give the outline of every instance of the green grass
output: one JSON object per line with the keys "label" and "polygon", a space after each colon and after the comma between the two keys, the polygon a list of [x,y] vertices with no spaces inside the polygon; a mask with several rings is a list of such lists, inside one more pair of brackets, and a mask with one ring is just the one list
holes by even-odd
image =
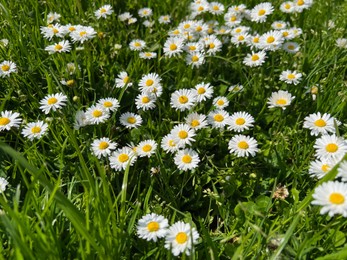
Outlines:
{"label": "green grass", "polygon": [[[319,215],[320,207],[310,204],[314,188],[323,182],[334,179],[337,174],[337,166],[321,180],[311,178],[308,173],[309,164],[314,158],[314,137],[303,126],[304,117],[317,112],[330,114],[342,122],[338,130],[339,136],[347,138],[345,121],[347,117],[346,98],[346,49],[335,47],[335,39],[346,37],[346,2],[316,0],[311,8],[299,14],[283,14],[278,9],[280,2],[271,0],[276,10],[263,25],[246,21],[242,23],[261,34],[269,30],[273,20],[283,20],[303,30],[303,34],[294,39],[300,46],[300,51],[294,55],[282,51],[270,52],[265,63],[259,68],[246,67],[242,62],[250,47],[236,47],[229,43],[223,45],[222,51],[215,56],[206,58],[205,64],[197,68],[188,67],[182,57],[166,58],[163,54],[163,47],[169,32],[188,16],[189,1],[58,1],[0,1],[0,38],[9,40],[8,47],[0,47],[0,61],[10,60],[16,63],[19,72],[0,80],[0,111],[11,110],[20,113],[24,123],[45,119],[49,125],[49,133],[40,140],[29,141],[21,133],[22,128],[0,132],[0,176],[6,178],[9,184],[5,192],[0,195],[0,205],[4,213],[0,217],[0,255],[5,259],[175,259],[172,253],[164,247],[164,238],[155,243],[140,239],[136,233],[137,221],[146,214],[152,212],[165,216],[171,225],[180,220],[195,226],[200,235],[199,241],[189,256],[182,253],[181,259],[345,259],[347,222],[343,216]],[[226,110],[231,114],[238,111],[246,111],[255,117],[254,127],[244,133],[257,139],[260,150],[255,157],[238,158],[228,152],[228,141],[236,134],[232,131],[207,128],[199,131],[191,148],[198,152],[201,161],[198,168],[185,172],[177,169],[172,154],[166,153],[160,148],[161,139],[178,123],[182,123],[189,111],[177,112],[170,104],[171,93],[178,89],[191,88],[200,82],[210,83],[214,88],[214,96],[226,96],[230,102]],[[46,16],[51,10],[62,14],[60,23],[89,25],[105,35],[83,43],[84,50],[77,50],[78,43],[73,43],[71,52],[50,55],[43,49],[53,42],[41,37],[40,26],[46,26]],[[91,152],[92,140],[106,136],[118,143],[118,147],[148,139],[155,139],[159,147],[152,157],[138,158],[135,164],[119,172],[111,168],[108,158],[97,159]],[[74,131],[73,125],[76,112],[89,107],[104,97],[114,97],[120,101],[120,107],[105,124],[86,126]],[[139,93],[137,85],[142,75],[155,72],[162,78],[163,94],[157,102],[155,110],[137,111],[134,100]],[[63,92],[68,98],[67,106],[46,116],[39,108],[40,102],[47,94]],[[153,8],[153,19],[168,13],[173,18],[170,25],[155,23],[152,30],[143,26],[136,12],[146,6]],[[286,89],[296,98],[286,110],[268,108],[266,103],[272,92]],[[157,52],[158,58],[151,60],[140,59],[138,53],[130,50],[128,44],[133,39],[141,39],[147,42],[148,50]],[[119,115],[126,112],[139,113],[144,123],[137,129],[128,130],[119,123]],[[279,81],[279,74],[286,69],[301,71],[303,79],[296,87]],[[134,86],[126,89],[114,88],[114,78],[123,70],[127,71]],[[109,18],[97,20],[93,12],[104,4],[111,4],[115,11]],[[128,26],[116,17],[127,10],[139,19],[137,23]],[[190,112],[198,112],[206,115],[214,109],[210,100],[194,107]],[[290,195],[283,200],[273,198],[277,186],[286,186]],[[314,102],[304,86],[318,85],[322,88]],[[244,92],[230,93],[228,87],[236,84],[243,84]],[[75,74],[69,75],[65,67],[71,62],[79,66]],[[208,14],[200,17],[207,21],[213,19],[223,22],[223,16],[214,17]],[[70,87],[59,83],[63,79],[73,79],[76,83]],[[261,2],[253,0],[246,3],[249,9]],[[151,167],[160,167],[160,173],[151,175]],[[336,28],[328,29],[328,20],[335,21]],[[121,44],[122,48],[116,52],[114,44]],[[227,1],[221,1],[226,7],[232,5]]]}

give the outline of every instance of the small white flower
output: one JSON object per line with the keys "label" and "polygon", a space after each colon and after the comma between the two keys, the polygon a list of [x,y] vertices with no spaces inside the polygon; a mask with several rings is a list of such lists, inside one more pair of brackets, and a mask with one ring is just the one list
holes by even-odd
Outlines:
{"label": "small white flower", "polygon": [[257,67],[262,65],[265,61],[266,56],[266,52],[265,51],[261,51],[257,52],[256,53],[252,51],[252,53],[247,55],[244,59],[243,62],[246,66],[253,67]]}
{"label": "small white flower", "polygon": [[316,160],[311,162],[309,168],[309,173],[312,177],[316,177],[319,179],[323,178],[338,162],[339,161],[329,160],[322,160],[318,159]]}
{"label": "small white flower", "polygon": [[127,73],[128,72],[123,71],[121,72],[120,72],[115,80],[115,87],[118,88],[123,88],[125,86],[132,86],[132,82],[131,84],[130,79]]}
{"label": "small white flower", "polygon": [[211,111],[208,115],[208,123],[214,128],[224,128],[225,126],[230,124],[230,116],[228,112],[223,110],[222,110],[219,109]]}
{"label": "small white flower", "polygon": [[184,110],[188,110],[194,106],[196,101],[196,96],[194,91],[190,89],[179,89],[181,90],[177,90],[173,93],[172,93],[170,102],[171,106],[177,110],[184,111]]}
{"label": "small white flower", "polygon": [[247,130],[251,127],[253,127],[254,119],[251,115],[246,112],[235,112],[235,113],[231,115],[228,129],[231,130],[238,132],[243,132],[241,131]]}
{"label": "small white flower", "polygon": [[71,37],[73,42],[78,42],[82,43],[95,37],[96,35],[96,31],[90,26],[76,26],[76,29],[70,33],[70,37]]}
{"label": "small white flower", "polygon": [[195,86],[197,99],[197,102],[201,102],[206,100],[212,98],[213,94],[213,86],[210,85],[210,83],[206,83],[202,82],[203,83],[200,83]]}
{"label": "small white flower", "polygon": [[286,109],[286,107],[290,105],[295,96],[293,96],[287,91],[280,90],[277,92],[273,92],[270,98],[268,98],[268,100],[267,104],[269,104],[269,108],[280,107],[284,110]]}
{"label": "small white flower", "polygon": [[88,108],[85,113],[86,119],[88,123],[93,125],[96,124],[104,123],[105,122],[109,119],[110,115],[109,111],[107,110],[102,106],[98,104],[99,105],[94,105]]}
{"label": "small white flower", "polygon": [[19,113],[5,110],[6,111],[2,111],[0,117],[0,132],[4,130],[9,130],[12,128],[18,128],[20,125],[22,121],[22,120]]}
{"label": "small white flower", "polygon": [[196,134],[194,130],[190,128],[187,124],[178,124],[171,130],[170,134],[172,137],[174,141],[179,147],[183,147],[186,145],[191,145],[191,143],[195,141],[194,137]]}
{"label": "small white flower", "polygon": [[197,130],[207,127],[208,124],[206,120],[206,116],[202,114],[196,113],[198,112],[194,112],[190,114],[185,118],[185,120],[186,124],[192,128],[192,129]]}
{"label": "small white flower", "polygon": [[152,241],[157,242],[158,238],[164,238],[167,233],[167,229],[169,225],[167,219],[160,215],[158,215],[154,213],[151,213],[144,216],[138,221],[137,228],[137,233],[139,237],[148,241]]}
{"label": "small white flower", "polygon": [[109,138],[103,137],[104,138],[96,139],[94,140],[91,145],[92,147],[92,151],[95,156],[100,159],[102,156],[105,157],[109,156],[114,149],[115,149],[117,145],[116,143],[111,141]]}
{"label": "small white flower", "polygon": [[145,156],[149,157],[156,152],[157,147],[157,143],[153,140],[149,139],[150,140],[145,140],[140,142],[137,146],[137,152],[139,157],[145,157]]}
{"label": "small white flower", "polygon": [[[324,113],[322,116],[320,112],[312,114],[304,118],[304,122],[303,127],[311,130],[311,135],[317,136],[320,134],[329,134],[329,133],[333,134],[337,131],[335,131],[334,118],[330,114]],[[335,119],[336,125],[338,125],[338,123]]]}
{"label": "small white flower", "polygon": [[274,8],[271,3],[267,2],[264,2],[254,6],[250,13],[251,19],[251,21],[259,23],[262,23],[266,21],[267,16],[273,13],[274,9]]}
{"label": "small white flower", "polygon": [[120,124],[121,124],[127,128],[136,128],[142,124],[142,118],[138,115],[133,113],[127,112],[125,113],[123,113],[120,118]]}
{"label": "small white flower", "polygon": [[120,148],[113,152],[109,158],[110,162],[110,166],[117,171],[125,170],[126,169],[128,165],[132,166],[136,160],[136,156],[134,152],[131,148],[127,147],[122,147],[124,148]]}
{"label": "small white flower", "polygon": [[140,51],[144,49],[146,46],[146,42],[142,40],[138,39],[134,39],[136,40],[132,40],[129,44],[130,51],[131,50],[136,51]]}
{"label": "small white flower", "polygon": [[103,6],[94,12],[95,15],[97,19],[104,18],[105,18],[113,13],[112,6],[110,5],[105,5]]}
{"label": "small white flower", "polygon": [[110,111],[116,111],[119,107],[119,101],[115,98],[107,97],[109,98],[105,98],[98,100],[97,104],[103,107],[105,110]]}
{"label": "small white flower", "polygon": [[58,93],[56,94],[52,94],[47,96],[43,99],[40,102],[40,109],[46,114],[48,114],[51,110],[55,111],[61,108],[66,105],[67,97],[67,96],[62,93]]}
{"label": "small white flower", "polygon": [[260,149],[257,148],[257,142],[253,137],[242,135],[236,135],[230,140],[228,144],[228,148],[230,151],[230,153],[234,154],[238,157],[242,157],[255,156],[256,152]]}
{"label": "small white flower", "polygon": [[198,167],[198,165],[200,161],[198,154],[194,150],[190,149],[186,149],[182,150],[178,150],[174,158],[174,161],[179,170],[188,171],[186,170],[191,170]]}
{"label": "small white flower", "polygon": [[324,135],[317,139],[314,145],[314,147],[316,150],[316,157],[320,159],[331,160],[337,160],[337,161],[341,160],[343,156],[347,153],[347,145],[346,140],[333,134],[334,135]]}
{"label": "small white flower", "polygon": [[38,121],[36,122],[32,122],[27,124],[22,131],[22,135],[25,137],[29,138],[29,140],[39,139],[44,135],[46,134],[48,129],[48,125],[42,121]]}
{"label": "small white flower", "polygon": [[1,177],[0,178],[0,193],[2,193],[6,190],[6,186],[9,184],[7,180],[5,178]]}
{"label": "small white flower", "polygon": [[169,135],[164,136],[161,142],[161,148],[166,152],[168,152],[172,153],[177,151],[180,147],[174,140],[173,136],[171,134],[167,134]]}
{"label": "small white flower", "polygon": [[301,73],[294,71],[288,70],[286,70],[282,72],[280,76],[280,80],[286,82],[288,84],[292,84],[297,85],[301,81],[302,75]]}
{"label": "small white flower", "polygon": [[13,73],[17,72],[17,68],[15,63],[14,62],[5,60],[6,61],[1,62],[0,65],[0,77],[4,77],[3,78],[10,75],[12,73]]}

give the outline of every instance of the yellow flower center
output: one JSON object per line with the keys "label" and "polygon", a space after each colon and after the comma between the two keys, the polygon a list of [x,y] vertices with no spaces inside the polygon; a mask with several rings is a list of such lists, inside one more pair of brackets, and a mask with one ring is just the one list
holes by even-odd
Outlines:
{"label": "yellow flower center", "polygon": [[1,117],[0,120],[0,126],[3,126],[8,124],[12,121],[8,118],[6,117]]}
{"label": "yellow flower center", "polygon": [[73,26],[70,26],[68,29],[70,32],[75,31],[77,29]]}
{"label": "yellow flower center", "polygon": [[200,12],[204,10],[204,7],[203,6],[199,6],[198,11],[200,11]]}
{"label": "yellow flower center", "polygon": [[295,46],[293,45],[288,45],[287,49],[288,48],[290,50],[294,50],[295,48]]}
{"label": "yellow flower center", "polygon": [[289,32],[287,31],[285,31],[282,33],[283,37],[287,37],[289,34]]}
{"label": "yellow flower center", "polygon": [[320,127],[325,127],[326,125],[326,124],[325,120],[321,119],[319,119],[315,121],[314,124],[315,126]]}
{"label": "yellow flower center", "polygon": [[102,141],[101,143],[100,141],[99,148],[99,149],[103,150],[109,147],[109,146],[108,142]]}
{"label": "yellow flower center", "polygon": [[245,119],[243,118],[237,118],[235,122],[237,125],[243,125],[245,123]]}
{"label": "yellow flower center", "polygon": [[200,87],[197,92],[199,93],[197,94],[201,94],[200,95],[205,93],[206,92],[205,88],[201,87]]}
{"label": "yellow flower center", "polygon": [[318,87],[314,86],[313,86],[310,91],[312,95],[313,94],[317,94],[319,90]]}
{"label": "yellow flower center", "polygon": [[126,162],[127,160],[128,162],[129,156],[126,154],[121,154],[118,156],[118,160],[122,163]]}
{"label": "yellow flower center", "polygon": [[238,41],[243,41],[245,39],[244,36],[240,35],[238,38]]}
{"label": "yellow flower center", "polygon": [[333,204],[335,204],[339,205],[344,203],[345,199],[344,195],[340,194],[342,193],[332,192],[334,193],[331,193],[329,197],[329,201]]}
{"label": "yellow flower center", "polygon": [[252,61],[256,61],[259,60],[259,56],[257,54],[253,54],[255,55],[252,55],[251,59]]}
{"label": "yellow flower center", "polygon": [[194,63],[195,62],[199,61],[199,57],[195,55],[194,56],[193,55],[191,59]]}
{"label": "yellow flower center", "polygon": [[322,171],[326,173],[327,172],[330,170],[330,166],[326,164],[323,164],[321,168]]}
{"label": "yellow flower center", "polygon": [[253,43],[259,43],[259,37],[254,37],[253,39]]}
{"label": "yellow flower center", "polygon": [[138,42],[135,42],[134,45],[136,47],[140,47],[142,45]]}
{"label": "yellow flower center", "polygon": [[177,232],[176,239],[175,237],[177,243],[179,244],[183,244],[187,242],[188,238],[187,234],[184,232],[179,232],[178,234]]}
{"label": "yellow flower center", "polygon": [[230,19],[231,22],[235,22],[237,19],[237,17],[235,16],[231,16]]}
{"label": "yellow flower center", "polygon": [[262,16],[267,12],[263,9],[262,9],[258,11],[258,15],[261,16]]}
{"label": "yellow flower center", "polygon": [[129,77],[127,76],[126,75],[123,79],[123,83],[126,84],[129,82]]}
{"label": "yellow flower center", "polygon": [[173,51],[177,49],[177,45],[173,43],[169,46],[169,48],[172,52]]}
{"label": "yellow flower center", "polygon": [[219,106],[222,106],[226,103],[221,99],[220,98],[217,102],[218,107]]}
{"label": "yellow flower center", "polygon": [[338,145],[334,144],[336,143],[331,143],[327,145],[326,144],[326,148],[325,146],[327,152],[331,153],[335,153],[338,149]]}
{"label": "yellow flower center", "polygon": [[94,110],[92,114],[94,118],[95,117],[97,118],[101,116],[103,115],[101,114],[103,114],[101,110]]}
{"label": "yellow flower center", "polygon": [[128,123],[132,124],[136,123],[136,118],[134,117],[128,117],[127,120]]}
{"label": "yellow flower center", "polygon": [[249,147],[248,143],[244,141],[240,141],[238,144],[238,147],[241,149],[248,149]]}
{"label": "yellow flower center", "polygon": [[148,86],[148,87],[153,85],[154,81],[152,79],[148,79],[147,81],[146,79],[145,85]]}
{"label": "yellow flower center", "polygon": [[41,127],[37,126],[35,126],[31,128],[31,132],[34,134],[40,133],[41,131]]}
{"label": "yellow flower center", "polygon": [[62,48],[63,50],[63,46],[59,44],[58,44],[54,46],[54,50],[57,51],[61,50]]}
{"label": "yellow flower center", "polygon": [[269,36],[267,39],[267,43],[273,43],[275,40],[276,39],[272,36]]}
{"label": "yellow flower center", "polygon": [[104,8],[101,8],[100,13],[106,13],[108,11]]}
{"label": "yellow flower center", "polygon": [[219,114],[217,114],[214,116],[214,120],[218,122],[222,122],[224,119],[223,115]]}
{"label": "yellow flower center", "polygon": [[86,31],[82,31],[78,34],[82,37],[83,37],[88,33]]}
{"label": "yellow flower center", "polygon": [[287,3],[284,5],[285,10],[286,9],[290,9],[291,7],[291,5]]}
{"label": "yellow flower center", "polygon": [[52,97],[47,100],[48,105],[52,105],[56,103],[57,103],[58,100],[56,99],[58,98]]}
{"label": "yellow flower center", "polygon": [[148,144],[144,145],[142,149],[144,152],[148,152],[152,150],[152,146]]}
{"label": "yellow flower center", "polygon": [[286,105],[287,104],[287,100],[282,98],[281,98],[277,100],[276,103],[276,104],[281,106],[282,105]]}
{"label": "yellow flower center", "polygon": [[191,163],[192,159],[193,158],[189,155],[184,155],[182,158],[182,162],[184,163],[188,163],[186,164]]}
{"label": "yellow flower center", "polygon": [[67,86],[71,86],[76,82],[72,79],[70,80],[69,80],[66,82]]}
{"label": "yellow flower center", "polygon": [[188,102],[188,97],[186,96],[180,96],[179,98],[179,102],[182,104],[184,104]]}
{"label": "yellow flower center", "polygon": [[176,35],[180,34],[179,30],[175,30],[174,29],[173,34]]}
{"label": "yellow flower center", "polygon": [[304,5],[305,2],[302,0],[298,0],[297,3],[298,6]]}
{"label": "yellow flower center", "polygon": [[2,65],[1,68],[2,71],[9,71],[10,67],[9,65],[5,64],[6,65]]}
{"label": "yellow flower center", "polygon": [[186,139],[188,136],[188,132],[184,130],[180,130],[182,131],[179,131],[178,135],[180,139]]}
{"label": "yellow flower center", "polygon": [[195,51],[196,50],[196,46],[192,45],[190,46],[189,47],[190,52],[191,51]]}
{"label": "yellow flower center", "polygon": [[201,26],[197,26],[196,29],[197,33],[198,32],[202,31],[202,27]]}
{"label": "yellow flower center", "polygon": [[150,99],[146,96],[142,98],[142,103],[146,104],[146,103],[150,102]]}
{"label": "yellow flower center", "polygon": [[295,75],[293,74],[288,74],[287,78],[293,80],[291,79],[295,79]]}
{"label": "yellow flower center", "polygon": [[168,146],[175,147],[176,146],[175,142],[173,140],[169,140],[168,144],[170,145]]}
{"label": "yellow flower center", "polygon": [[215,48],[215,44],[214,43],[210,43],[209,46],[210,49],[214,49]]}
{"label": "yellow flower center", "polygon": [[54,34],[60,33],[59,32],[59,30],[55,28],[52,29],[54,30],[52,30]]}
{"label": "yellow flower center", "polygon": [[239,28],[238,27],[235,31],[236,33],[240,33],[242,30]]}
{"label": "yellow flower center", "polygon": [[214,4],[213,9],[214,11],[218,11],[219,10],[219,6],[215,5]]}
{"label": "yellow flower center", "polygon": [[153,55],[151,53],[147,52],[145,54],[146,57],[151,57]]}
{"label": "yellow flower center", "polygon": [[155,221],[152,221],[147,224],[147,228],[149,232],[154,232],[159,230],[159,223]]}
{"label": "yellow flower center", "polygon": [[113,106],[113,103],[109,101],[105,101],[103,104],[103,106],[108,108]]}
{"label": "yellow flower center", "polygon": [[184,27],[184,29],[186,29],[190,28],[190,24],[185,24]]}
{"label": "yellow flower center", "polygon": [[191,125],[192,127],[196,127],[200,125],[200,124],[199,120],[195,120],[197,119],[193,120],[192,119]]}

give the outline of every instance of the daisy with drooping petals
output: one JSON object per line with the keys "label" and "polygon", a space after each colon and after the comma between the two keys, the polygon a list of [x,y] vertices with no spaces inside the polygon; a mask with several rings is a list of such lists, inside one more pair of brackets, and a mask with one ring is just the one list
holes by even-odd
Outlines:
{"label": "daisy with drooping petals", "polygon": [[136,40],[132,40],[129,44],[130,51],[131,50],[136,51],[140,51],[144,49],[146,46],[146,42],[142,40],[138,39],[134,39]]}
{"label": "daisy with drooping petals", "polygon": [[195,142],[194,136],[196,135],[195,131],[192,129],[186,124],[179,124],[175,126],[174,127],[170,133],[174,141],[179,147],[183,147],[186,145],[191,145],[192,142]]}
{"label": "daisy with drooping petals", "polygon": [[[337,131],[335,131],[334,118],[330,114],[324,113],[322,116],[320,112],[312,114],[304,118],[304,122],[303,127],[311,130],[311,135],[317,136],[320,134],[324,135],[325,134],[329,134],[329,133],[333,134]],[[336,124],[338,124],[336,120],[335,119]]]}
{"label": "daisy with drooping petals", "polygon": [[234,154],[238,157],[242,157],[255,156],[256,152],[260,149],[257,148],[257,142],[253,137],[242,135],[237,135],[233,137],[232,137],[228,144],[228,148],[230,151],[230,153]]}
{"label": "daisy with drooping petals", "polygon": [[109,119],[110,115],[109,111],[108,111],[102,106],[98,104],[99,105],[94,105],[88,108],[85,113],[86,119],[89,125],[90,124],[92,125],[97,124],[103,123],[105,122]]}
{"label": "daisy with drooping petals", "polygon": [[141,116],[138,115],[134,113],[126,112],[127,113],[123,113],[120,118],[120,124],[121,124],[127,128],[136,128],[142,124],[142,120]]}
{"label": "daisy with drooping petals", "polygon": [[337,160],[337,161],[341,160],[343,156],[347,153],[347,145],[346,140],[333,134],[334,135],[324,135],[317,139],[314,145],[314,147],[316,150],[316,157],[320,159],[333,160]]}
{"label": "daisy with drooping petals", "polygon": [[140,110],[145,110],[143,111],[154,109],[156,106],[155,102],[157,98],[155,98],[157,97],[153,94],[142,93],[138,95],[135,100],[136,108]]}
{"label": "daisy with drooping petals", "polygon": [[286,82],[288,84],[292,84],[297,85],[301,81],[302,75],[302,74],[295,71],[286,70],[282,72],[280,76],[280,80]]}
{"label": "daisy with drooping petals", "polygon": [[105,18],[113,13],[113,10],[111,5],[105,5],[103,6],[94,12],[94,16],[95,15],[97,19],[104,18]]}
{"label": "daisy with drooping petals", "polygon": [[167,219],[160,215],[154,214],[156,213],[152,213],[144,216],[138,221],[137,228],[137,233],[139,237],[148,241],[152,241],[157,242],[158,238],[164,238],[167,233],[167,229],[169,225]]}
{"label": "daisy with drooping petals", "polygon": [[208,123],[214,128],[222,128],[230,124],[230,116],[228,112],[223,110],[217,109],[218,110],[211,111],[208,115]]}
{"label": "daisy with drooping petals", "polygon": [[62,93],[58,93],[56,94],[52,94],[47,96],[43,99],[40,102],[40,109],[46,114],[48,114],[51,110],[56,111],[56,110],[61,108],[66,105],[67,97],[67,96]]}
{"label": "daisy with drooping petals", "polygon": [[318,159],[316,160],[311,162],[309,168],[309,173],[311,176],[312,177],[316,177],[319,179],[323,178],[338,162],[339,161],[329,160],[322,160]]}
{"label": "daisy with drooping petals", "polygon": [[99,100],[98,100],[97,104],[103,107],[105,110],[110,111],[116,111],[119,107],[119,101],[115,98],[107,97],[109,98],[103,98]]}
{"label": "daisy with drooping petals", "polygon": [[55,21],[59,21],[61,17],[61,15],[55,12],[49,12],[47,16],[47,24],[49,24]]}
{"label": "daisy with drooping petals", "polygon": [[241,131],[247,130],[251,127],[253,127],[254,119],[251,115],[246,112],[236,112],[230,116],[230,121],[228,129],[231,130],[238,132],[243,132]]}
{"label": "daisy with drooping petals", "polygon": [[25,137],[29,138],[29,140],[39,139],[44,135],[46,134],[48,129],[48,125],[42,121],[38,121],[36,122],[32,122],[27,124],[22,131],[22,135]]}
{"label": "daisy with drooping petals", "polygon": [[182,150],[178,150],[174,158],[174,161],[179,170],[188,171],[186,170],[191,170],[198,167],[198,164],[200,161],[198,154],[194,150],[190,149],[186,149]]}
{"label": "daisy with drooping petals", "polygon": [[145,157],[145,156],[149,157],[156,152],[157,147],[157,143],[153,140],[149,139],[150,140],[145,140],[140,142],[137,146],[137,153],[139,157]]}
{"label": "daisy with drooping petals", "polygon": [[111,154],[112,150],[116,149],[117,143],[113,142],[108,138],[106,137],[102,137],[104,138],[96,139],[92,142],[91,147],[93,153],[96,157],[100,159],[102,156],[105,157],[109,156]]}
{"label": "daisy with drooping petals", "polygon": [[191,228],[190,224],[179,221],[172,225],[169,229],[166,236],[165,246],[168,250],[172,249],[171,250],[174,256],[178,256],[179,254],[184,253],[189,256],[194,244],[196,244],[198,239],[199,239],[199,235],[195,228]]}
{"label": "daisy with drooping petals", "polygon": [[4,130],[9,130],[12,128],[18,128],[20,125],[22,121],[22,120],[19,113],[5,110],[6,111],[2,111],[0,117],[0,132]]}
{"label": "daisy with drooping petals", "polygon": [[202,114],[196,113],[198,112],[194,112],[188,115],[187,116],[185,120],[186,124],[192,128],[192,129],[197,130],[207,127],[208,124],[206,120],[206,116]]}
{"label": "daisy with drooping petals", "polygon": [[280,90],[277,92],[273,92],[270,98],[268,98],[268,100],[267,104],[269,104],[268,108],[281,107],[284,111],[286,108],[286,107],[290,105],[295,96],[293,96],[287,91]]}
{"label": "daisy with drooping petals", "polygon": [[93,27],[89,26],[76,26],[76,29],[70,33],[70,37],[71,37],[73,42],[78,42],[82,43],[95,37],[96,36],[96,32]]}
{"label": "daisy with drooping petals", "polygon": [[116,170],[117,171],[125,170],[126,169],[128,165],[132,166],[136,160],[136,156],[134,152],[131,148],[127,147],[122,147],[124,148],[120,148],[113,152],[109,158],[110,162],[110,167]]}
{"label": "daisy with drooping petals", "polygon": [[312,196],[314,200],[310,204],[316,205],[323,206],[320,211],[320,214],[324,214],[328,213],[329,216],[332,217],[336,214],[340,214],[347,218],[347,184],[345,183],[334,181],[328,181],[317,187],[314,192]]}
{"label": "daisy with drooping petals", "polygon": [[197,102],[201,102],[206,100],[212,98],[213,94],[213,86],[210,85],[210,83],[206,83],[202,82],[203,83],[200,83],[195,86],[196,92],[196,96]]}
{"label": "daisy with drooping petals", "polygon": [[161,142],[161,147],[165,152],[169,152],[172,153],[177,151],[180,147],[174,140],[173,136],[170,134],[164,136]]}
{"label": "daisy with drooping petals", "polygon": [[259,23],[262,23],[266,21],[267,16],[273,13],[274,9],[273,5],[271,3],[267,2],[264,2],[254,6],[250,13],[251,19],[251,21]]}
{"label": "daisy with drooping petals", "polygon": [[4,77],[3,78],[10,75],[12,73],[13,73],[17,72],[17,68],[15,63],[11,61],[6,61],[6,60],[0,63],[0,77]]}
{"label": "daisy with drooping petals", "polygon": [[176,90],[171,96],[171,100],[170,102],[171,106],[177,110],[184,111],[184,110],[188,110],[194,106],[196,101],[196,96],[194,91],[190,89],[179,89],[181,90]]}
{"label": "daisy with drooping petals", "polygon": [[265,51],[261,51],[257,52],[256,53],[252,51],[252,53],[247,55],[244,59],[243,62],[246,66],[253,67],[257,67],[262,65],[265,61],[266,56],[266,52]]}
{"label": "daisy with drooping petals", "polygon": [[132,86],[132,82],[131,84],[130,79],[126,71],[121,71],[123,72],[120,72],[115,80],[115,87],[117,88],[121,88],[125,86]]}

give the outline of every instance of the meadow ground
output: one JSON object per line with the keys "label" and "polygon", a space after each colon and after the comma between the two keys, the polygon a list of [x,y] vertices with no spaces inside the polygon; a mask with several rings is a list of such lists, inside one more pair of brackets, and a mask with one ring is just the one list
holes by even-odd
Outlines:
{"label": "meadow ground", "polygon": [[343,1],[303,0],[262,2],[258,0],[209,2],[205,0],[129,1],[70,1],[0,0],[0,206],[1,259],[326,259],[347,259],[346,235],[347,225],[347,164],[344,160],[347,152],[347,65],[347,3]]}

